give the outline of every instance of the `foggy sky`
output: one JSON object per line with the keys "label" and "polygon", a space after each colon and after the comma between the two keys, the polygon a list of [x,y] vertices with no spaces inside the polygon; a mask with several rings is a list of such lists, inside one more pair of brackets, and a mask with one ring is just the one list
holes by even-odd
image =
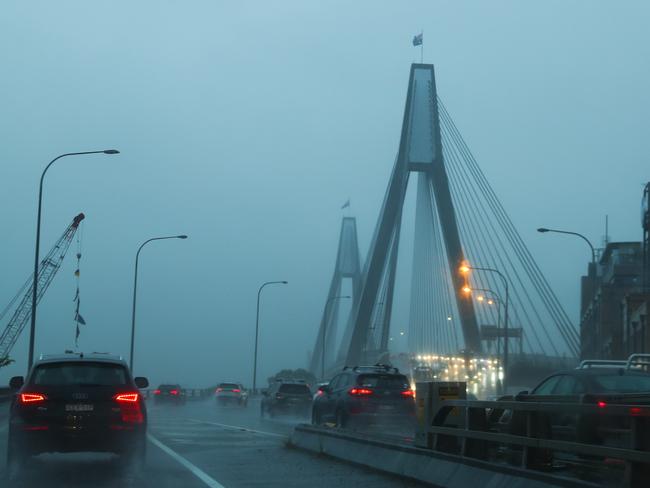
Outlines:
{"label": "foggy sky", "polygon": [[[261,319],[260,379],[283,367],[303,367],[315,338],[334,263],[342,205],[349,197],[358,223],[361,252],[365,257],[397,148],[410,62],[419,61],[420,50],[411,46],[411,36],[424,30],[424,61],[435,63],[438,92],[570,316],[577,321],[579,276],[591,256],[584,243],[561,236],[536,234],[535,228],[545,226],[581,231],[600,244],[608,213],[612,240],[640,239],[639,207],[643,184],[649,179],[647,115],[650,111],[650,43],[648,2],[562,1],[436,1],[224,2],[215,0],[114,2],[5,0],[0,9],[0,134],[0,204],[2,208],[3,247],[0,256],[0,307],[10,300],[31,271],[38,181],[46,162],[63,152],[117,148],[122,155],[71,158],[57,162],[46,178],[41,249],[43,256],[78,212],[85,212],[81,270],[81,312],[87,322],[80,339],[80,350],[128,353],[134,256],[140,243],[151,236],[186,233],[189,240],[151,243],[141,254],[135,373],[149,376],[152,382],[175,381],[194,387],[229,379],[250,383],[257,286],[265,280],[289,280],[289,285],[265,289]],[[65,264],[39,307],[36,352],[59,352],[73,345],[74,243]],[[26,369],[27,336],[25,332],[12,352],[16,365],[0,370],[0,382]],[[408,289],[397,284],[395,323],[408,323]],[[411,262],[401,262],[402,279]]]}

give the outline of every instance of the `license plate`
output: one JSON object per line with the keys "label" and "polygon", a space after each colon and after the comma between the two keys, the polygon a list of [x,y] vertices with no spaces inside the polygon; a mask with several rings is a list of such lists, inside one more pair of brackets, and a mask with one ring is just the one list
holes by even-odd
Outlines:
{"label": "license plate", "polygon": [[65,407],[65,411],[70,412],[89,412],[94,410],[94,405],[90,404],[66,404]]}

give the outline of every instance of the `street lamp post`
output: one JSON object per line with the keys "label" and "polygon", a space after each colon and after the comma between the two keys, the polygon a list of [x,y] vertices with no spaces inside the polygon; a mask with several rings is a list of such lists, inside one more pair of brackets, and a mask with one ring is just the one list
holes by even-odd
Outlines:
{"label": "street lamp post", "polygon": [[327,321],[328,317],[327,314],[328,306],[331,302],[337,299],[350,299],[352,296],[346,295],[344,296],[336,296],[328,298],[325,307],[325,320],[323,324],[322,341],[321,364],[321,376],[324,380],[325,376],[325,358],[326,344],[325,346],[326,338]]}
{"label": "street lamp post", "polygon": [[[497,320],[497,330],[500,330],[501,326],[501,307],[503,303],[498,293],[493,290],[485,288],[471,288],[471,291],[476,291],[485,293],[491,295],[493,300],[497,303],[497,309],[498,313]],[[499,342],[497,336],[497,357],[500,353],[500,349]],[[478,299],[481,300],[483,296],[479,296]]]}
{"label": "street lamp post", "polygon": [[253,380],[253,394],[257,393],[256,392],[256,387],[257,365],[258,350],[259,328],[260,302],[260,296],[263,289],[264,288],[269,285],[280,284],[288,285],[288,281],[270,281],[264,283],[259,287],[257,297],[256,320],[255,340],[254,355]]}
{"label": "street lamp post", "polygon": [[[597,309],[595,301],[596,297],[597,279],[596,256],[596,252],[594,246],[588,238],[582,234],[576,232],[545,228],[537,228],[538,233],[545,233],[549,232],[576,236],[586,242],[590,249],[591,253],[591,263],[589,271],[590,278],[592,288],[591,292],[592,298],[591,296],[593,311],[591,320],[595,325]],[[582,356],[582,351],[580,351],[580,356]]]}
{"label": "street lamp post", "polygon": [[36,235],[35,250],[33,283],[30,330],[28,360],[28,371],[33,363],[34,354],[35,336],[38,282],[39,264],[40,238],[41,217],[42,209],[42,198],[44,177],[50,167],[56,161],[64,157],[95,154],[106,154],[108,155],[119,154],[119,150],[109,149],[108,150],[67,153],[60,155],[55,158],[46,166],[41,175],[39,187]]}
{"label": "street lamp post", "polygon": [[504,344],[503,367],[504,372],[503,385],[504,392],[506,388],[508,373],[507,369],[509,352],[509,323],[508,325],[509,318],[508,314],[509,300],[509,287],[507,277],[500,271],[494,268],[474,267],[465,264],[461,266],[460,271],[465,274],[472,270],[489,272],[497,274],[503,282],[505,289],[504,321]]}
{"label": "street lamp post", "polygon": [[158,240],[177,239],[186,239],[188,235],[177,235],[175,236],[166,236],[150,238],[141,244],[136,254],[134,280],[132,306],[132,324],[131,331],[130,354],[130,368],[133,372],[134,356],[135,323],[136,311],[137,283],[138,277],[138,265],[140,253],[144,246],[150,242]]}

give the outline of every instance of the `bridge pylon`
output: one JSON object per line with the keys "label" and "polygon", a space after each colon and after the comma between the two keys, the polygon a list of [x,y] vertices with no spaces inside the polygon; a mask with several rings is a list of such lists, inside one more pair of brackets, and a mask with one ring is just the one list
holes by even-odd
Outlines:
{"label": "bridge pylon", "polygon": [[[363,270],[360,296],[352,311],[352,333],[345,360],[348,365],[356,365],[375,361],[386,355],[388,345],[397,260],[399,246],[403,207],[410,174],[414,172],[419,174],[419,184],[416,223],[416,236],[414,259],[426,252],[418,242],[418,226],[425,225],[439,227],[444,247],[441,252],[445,257],[451,284],[452,305],[457,313],[463,335],[465,350],[481,353],[481,341],[473,304],[471,297],[459,293],[465,280],[457,271],[465,259],[449,184],[443,153],[437,95],[433,64],[412,64],[398,152]],[[425,264],[414,262],[414,284],[418,269]],[[411,290],[412,296],[417,295],[417,290]],[[429,324],[435,328],[444,324]],[[422,297],[424,303],[431,297]]]}
{"label": "bridge pylon", "polygon": [[351,293],[352,309],[356,307],[361,289],[361,263],[357,236],[356,217],[343,217],[342,221],[336,262],[328,293],[324,303],[323,312],[318,333],[310,362],[310,370],[318,376],[321,372],[323,357],[323,334],[325,331],[325,366],[326,372],[338,359],[338,350],[347,350],[352,333],[352,329],[349,317],[341,342],[341,347],[337,348],[340,301],[335,298],[341,296],[344,291],[343,284],[345,279],[351,279]]}

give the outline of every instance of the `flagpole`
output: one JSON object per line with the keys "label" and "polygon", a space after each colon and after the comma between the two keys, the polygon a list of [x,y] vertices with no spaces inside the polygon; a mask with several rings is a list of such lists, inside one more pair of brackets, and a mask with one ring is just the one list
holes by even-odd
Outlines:
{"label": "flagpole", "polygon": [[421,30],[422,41],[420,47],[421,45],[421,63],[419,64],[423,64],[423,30]]}

